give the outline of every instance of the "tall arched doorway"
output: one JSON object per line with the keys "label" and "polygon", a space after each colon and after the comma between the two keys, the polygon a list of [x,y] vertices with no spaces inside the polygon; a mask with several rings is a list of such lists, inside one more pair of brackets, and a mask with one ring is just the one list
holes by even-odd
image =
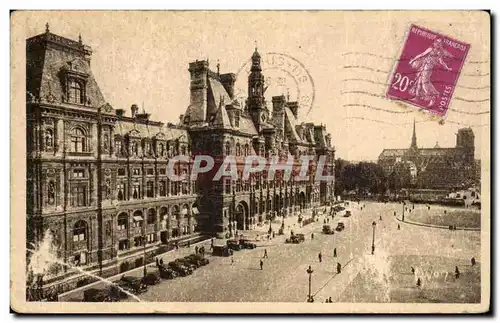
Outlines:
{"label": "tall arched doorway", "polygon": [[237,229],[240,230],[246,230],[248,222],[248,206],[246,202],[242,201],[241,200],[236,207],[236,215]]}
{"label": "tall arched doorway", "polygon": [[301,212],[304,208],[305,210],[306,199],[305,194],[304,192],[300,192],[298,196],[298,204],[300,207]]}

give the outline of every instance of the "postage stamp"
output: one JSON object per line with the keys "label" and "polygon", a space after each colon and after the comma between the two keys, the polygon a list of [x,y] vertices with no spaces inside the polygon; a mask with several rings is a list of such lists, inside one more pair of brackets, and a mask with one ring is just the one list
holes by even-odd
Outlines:
{"label": "postage stamp", "polygon": [[387,93],[387,98],[401,100],[421,108],[432,114],[442,117],[446,115],[454,90],[469,49],[470,45],[421,27],[415,25],[411,25],[402,51],[391,76]]}

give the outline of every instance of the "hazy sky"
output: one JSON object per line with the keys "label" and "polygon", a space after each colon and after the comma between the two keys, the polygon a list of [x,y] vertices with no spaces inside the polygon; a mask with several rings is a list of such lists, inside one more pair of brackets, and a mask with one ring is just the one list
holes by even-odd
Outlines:
{"label": "hazy sky", "polygon": [[[25,26],[26,38],[45,32],[45,23],[49,22],[51,32],[77,40],[80,33],[84,43],[93,48],[91,68],[105,98],[115,108],[125,108],[129,115],[132,103],[141,104],[156,119],[166,122],[176,122],[189,104],[189,81],[188,62],[209,58],[211,69],[215,71],[219,59],[221,73],[236,72],[250,59],[256,43],[263,58],[263,72],[270,81],[266,96],[271,106],[271,96],[289,93],[292,100],[297,100],[297,94],[314,96],[314,105],[307,116],[308,105],[299,107],[304,120],[325,124],[330,132],[339,157],[351,160],[375,160],[384,148],[409,148],[413,119],[417,121],[418,147],[432,147],[438,142],[441,147],[455,146],[455,134],[460,127],[471,125],[476,135],[476,158],[480,158],[480,148],[487,150],[488,127],[483,125],[489,123],[490,114],[476,114],[490,109],[489,66],[489,18],[485,13],[449,12],[306,12],[144,12],[37,12],[14,16],[13,23]],[[385,94],[389,74],[401,49],[406,30],[411,22],[471,44],[471,49],[459,79],[445,124],[441,125],[417,109],[378,97]],[[238,74],[237,94],[246,94],[246,74],[244,69]],[[280,64],[266,61],[266,57],[284,60]],[[296,62],[300,62],[298,69],[293,70]]]}

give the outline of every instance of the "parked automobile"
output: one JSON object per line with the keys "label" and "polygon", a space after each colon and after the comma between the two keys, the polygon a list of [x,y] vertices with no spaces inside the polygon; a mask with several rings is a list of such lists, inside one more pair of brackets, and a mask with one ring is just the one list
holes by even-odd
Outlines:
{"label": "parked automobile", "polygon": [[213,246],[212,256],[219,256],[228,257],[232,255],[233,255],[233,250],[229,249],[228,246]]}
{"label": "parked automobile", "polygon": [[193,271],[192,270],[181,263],[176,261],[173,261],[168,264],[168,268],[169,268],[175,271],[181,276],[186,276],[192,274]]}
{"label": "parked automobile", "polygon": [[118,284],[120,287],[134,294],[139,294],[143,292],[147,291],[147,285],[142,282],[140,278],[135,277],[131,276],[122,276]]}
{"label": "parked automobile", "polygon": [[85,302],[108,302],[112,301],[112,299],[109,294],[106,290],[96,289],[97,288],[92,288],[84,291],[84,295],[83,300]]}
{"label": "parked automobile", "polygon": [[183,258],[183,261],[186,262],[192,266],[195,266],[193,267],[198,268],[202,266],[202,263],[200,259],[194,258],[193,259],[192,255],[188,255]]}
{"label": "parked automobile", "polygon": [[111,285],[107,290],[109,296],[111,297],[112,301],[118,301],[123,299],[127,299],[129,295],[115,285]]}
{"label": "parked automobile", "polygon": [[209,264],[209,260],[206,258],[205,258],[198,254],[191,254],[191,255],[184,257],[187,259],[193,261],[197,261],[195,262],[199,264],[199,266],[204,266],[208,264]]}
{"label": "parked automobile", "polygon": [[339,231],[343,231],[345,228],[345,226],[343,222],[339,222],[337,225],[336,229],[334,230],[341,232]]}
{"label": "parked automobile", "polygon": [[161,280],[159,275],[151,272],[152,273],[147,273],[143,278],[142,276],[141,282],[147,285],[155,285],[159,283],[160,281]]}
{"label": "parked automobile", "polygon": [[322,231],[325,234],[334,234],[334,229],[333,231],[330,225],[324,225]]}
{"label": "parked automobile", "polygon": [[242,246],[240,245],[238,240],[230,239],[229,241],[228,239],[226,243],[228,247],[229,248],[235,251],[238,251],[242,249]]}
{"label": "parked automobile", "polygon": [[170,268],[164,266],[160,266],[159,269],[159,274],[161,278],[166,279],[172,279],[179,276],[178,272]]}
{"label": "parked automobile", "polygon": [[241,247],[245,248],[246,249],[254,249],[258,246],[256,244],[247,239],[240,239],[239,243]]}
{"label": "parked automobile", "polygon": [[192,271],[193,271],[198,268],[198,266],[192,263],[186,259],[182,258],[179,258],[174,261],[177,262],[181,264],[186,267]]}
{"label": "parked automobile", "polygon": [[296,234],[295,235],[300,242],[304,242],[305,240],[305,235],[300,233]]}
{"label": "parked automobile", "polygon": [[344,216],[345,217],[350,217],[352,215],[351,210],[346,210]]}

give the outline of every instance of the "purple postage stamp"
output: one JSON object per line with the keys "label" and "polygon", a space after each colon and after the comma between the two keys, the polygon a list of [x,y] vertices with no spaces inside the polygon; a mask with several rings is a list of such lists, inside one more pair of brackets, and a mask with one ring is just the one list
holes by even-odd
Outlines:
{"label": "purple postage stamp", "polygon": [[469,49],[470,45],[418,26],[411,25],[400,57],[391,76],[387,93],[387,98],[401,100],[421,108],[431,113],[442,117],[446,115],[450,101],[463,65]]}

